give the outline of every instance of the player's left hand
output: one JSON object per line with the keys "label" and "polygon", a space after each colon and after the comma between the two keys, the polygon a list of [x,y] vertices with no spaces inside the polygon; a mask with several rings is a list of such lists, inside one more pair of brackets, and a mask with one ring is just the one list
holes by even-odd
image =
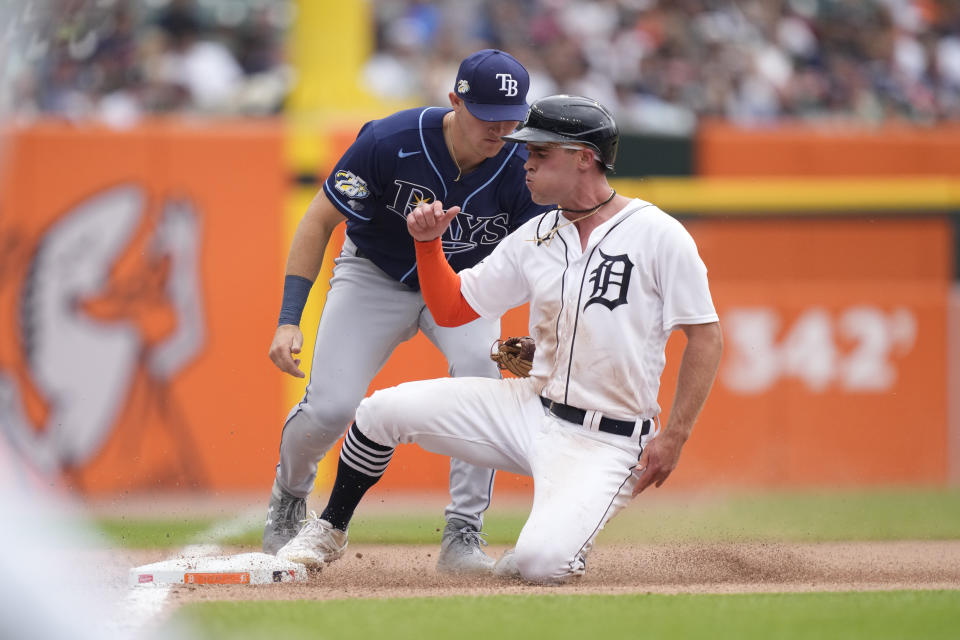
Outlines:
{"label": "player's left hand", "polygon": [[671,429],[665,429],[663,433],[654,438],[644,449],[634,470],[639,479],[633,490],[632,496],[636,496],[654,483],[658,489],[677,466],[681,450],[686,440],[671,434]]}
{"label": "player's left hand", "polygon": [[420,242],[429,242],[441,236],[449,225],[451,220],[460,212],[460,206],[455,206],[445,211],[440,200],[429,203],[423,203],[417,206],[407,217],[407,223],[408,231],[413,238]]}

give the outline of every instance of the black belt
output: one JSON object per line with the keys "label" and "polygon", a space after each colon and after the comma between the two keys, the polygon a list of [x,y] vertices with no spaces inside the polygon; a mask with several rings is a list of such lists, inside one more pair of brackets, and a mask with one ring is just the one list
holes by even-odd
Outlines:
{"label": "black belt", "polygon": [[[555,416],[567,421],[583,425],[587,412],[582,409],[556,402],[540,396],[541,403]],[[633,434],[636,423],[635,421],[621,420],[602,416],[597,430],[623,436],[629,436]],[[641,436],[649,434],[652,424],[650,418],[642,421]]]}

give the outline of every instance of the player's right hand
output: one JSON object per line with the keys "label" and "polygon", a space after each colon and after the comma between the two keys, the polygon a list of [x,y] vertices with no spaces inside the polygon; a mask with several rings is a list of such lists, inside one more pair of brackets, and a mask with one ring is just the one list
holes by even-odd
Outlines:
{"label": "player's right hand", "polygon": [[303,336],[299,326],[287,324],[278,326],[269,351],[269,357],[279,369],[297,378],[304,378],[305,374],[299,367],[301,361],[298,356],[301,350],[303,342]]}
{"label": "player's right hand", "polygon": [[637,464],[633,471],[638,480],[632,492],[633,498],[653,484],[658,488],[665,482],[667,478],[677,466],[681,450],[686,440],[686,436],[680,435],[681,429],[671,429],[669,423],[663,433],[652,439],[643,449]]}
{"label": "player's right hand", "polygon": [[420,242],[429,242],[442,235],[452,220],[460,211],[460,206],[455,206],[445,211],[440,201],[419,204],[407,217],[407,223],[408,231],[413,238]]}

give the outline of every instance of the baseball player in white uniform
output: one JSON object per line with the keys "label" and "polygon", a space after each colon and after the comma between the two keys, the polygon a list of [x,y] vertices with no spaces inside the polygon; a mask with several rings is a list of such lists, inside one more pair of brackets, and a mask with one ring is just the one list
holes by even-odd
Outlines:
{"label": "baseball player in white uniform", "polygon": [[[558,209],[533,218],[509,236],[482,262],[457,274],[447,265],[439,238],[458,207],[444,211],[440,201],[419,206],[408,215],[407,226],[416,243],[419,276],[424,298],[438,323],[454,326],[478,317],[497,318],[513,307],[530,302],[530,332],[538,347],[529,379],[452,378],[408,383],[378,392],[361,403],[348,434],[328,508],[351,516],[366,490],[382,475],[397,444],[408,442],[482,466],[531,476],[534,481],[534,505],[514,548],[498,561],[494,572],[545,584],[583,574],[587,555],[599,530],[636,495],[652,484],[661,485],[673,470],[716,375],[723,343],[703,264],[692,238],[680,223],[649,202],[617,195],[605,176],[613,168],[619,136],[613,117],[593,99],[560,95],[534,102],[522,127],[504,139],[527,144],[526,181],[535,202],[559,202]],[[347,544],[346,528],[315,517],[277,556],[315,566],[341,556]],[[678,328],[687,338],[669,422],[660,430],[657,398],[668,336]]]}

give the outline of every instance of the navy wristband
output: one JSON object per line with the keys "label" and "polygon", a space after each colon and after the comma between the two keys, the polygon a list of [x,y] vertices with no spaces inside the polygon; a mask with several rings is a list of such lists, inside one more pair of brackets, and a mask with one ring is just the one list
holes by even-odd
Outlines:
{"label": "navy wristband", "polygon": [[278,326],[287,324],[299,326],[301,316],[313,284],[309,279],[295,275],[286,275],[284,281],[283,297]]}

